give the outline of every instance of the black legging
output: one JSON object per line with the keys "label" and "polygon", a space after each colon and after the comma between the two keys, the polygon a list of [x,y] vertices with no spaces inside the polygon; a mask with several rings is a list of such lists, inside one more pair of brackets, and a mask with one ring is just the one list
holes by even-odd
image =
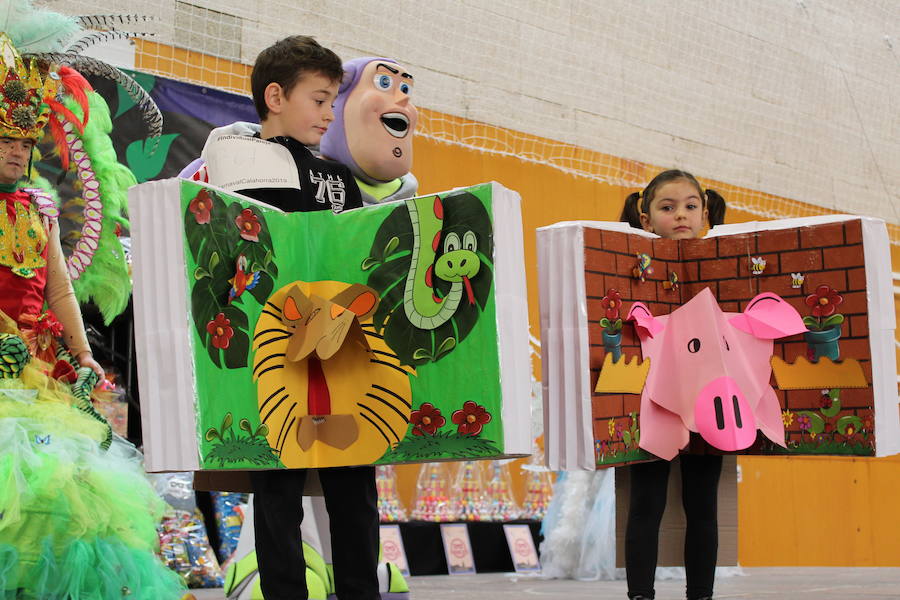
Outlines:
{"label": "black legging", "polygon": [[[680,458],[682,478],[682,500],[686,517],[686,529],[684,555],[687,599],[694,600],[712,596],[718,546],[717,501],[718,484],[722,466],[722,455],[694,455],[682,454]],[[670,461],[660,460],[652,462],[636,464],[630,467],[630,503],[625,542],[625,558],[629,598],[641,596],[654,599],[654,582],[657,563],[659,527],[665,509]]]}
{"label": "black legging", "polygon": [[[380,600],[377,572],[379,545],[379,522],[374,466],[319,468],[319,476],[330,521],[332,556],[337,597],[343,600]],[[250,474],[254,492],[254,520],[257,558],[263,594],[267,600],[305,600],[308,596],[306,582],[306,567],[299,530],[303,518],[302,497],[307,471],[303,469],[290,470],[254,471]]]}

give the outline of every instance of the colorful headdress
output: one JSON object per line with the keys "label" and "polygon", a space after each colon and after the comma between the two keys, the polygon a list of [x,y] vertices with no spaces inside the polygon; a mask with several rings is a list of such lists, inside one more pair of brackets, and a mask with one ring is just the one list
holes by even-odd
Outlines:
{"label": "colorful headdress", "polygon": [[[71,158],[77,171],[76,186],[82,195],[71,202],[85,206],[76,226],[81,228],[67,257],[67,267],[79,301],[93,299],[108,322],[125,308],[130,292],[128,267],[116,232],[128,224],[124,216],[127,187],[136,183],[133,174],[123,165],[119,164],[108,136],[111,126],[108,108],[102,98],[94,92],[81,73],[108,78],[120,85],[136,104],[149,128],[149,146],[154,150],[162,131],[162,117],[154,101],[131,77],[114,67],[81,53],[92,45],[111,40],[145,36],[149,34],[129,30],[147,18],[126,15],[73,17],[33,7],[30,0],[0,0],[0,136],[41,140],[46,129],[51,132],[64,170],[68,170]],[[29,174],[33,181],[52,194],[51,186]]]}
{"label": "colorful headdress", "polygon": [[33,59],[26,62],[21,57],[6,33],[0,33],[0,58],[2,62],[0,73],[0,97],[0,137],[26,138],[39,139],[50,116],[50,102],[56,102],[59,77],[57,73],[41,69],[37,61]]}
{"label": "colorful headdress", "polygon": [[[0,0],[0,128],[0,136],[41,139],[45,127],[49,126],[57,145],[64,168],[68,166],[68,149],[65,144],[64,123],[68,123],[81,134],[89,117],[89,104],[85,94],[92,89],[81,73],[112,79],[121,85],[138,106],[148,126],[150,139],[158,139],[161,133],[162,119],[158,108],[148,94],[127,74],[97,59],[80,54],[87,48],[101,42],[132,37],[141,37],[148,34],[118,30],[123,25],[133,25],[145,18],[130,16],[101,16],[71,17],[50,11],[34,8],[30,0]],[[68,99],[77,102],[78,111],[74,113]],[[85,31],[84,27],[104,29],[100,31]]]}

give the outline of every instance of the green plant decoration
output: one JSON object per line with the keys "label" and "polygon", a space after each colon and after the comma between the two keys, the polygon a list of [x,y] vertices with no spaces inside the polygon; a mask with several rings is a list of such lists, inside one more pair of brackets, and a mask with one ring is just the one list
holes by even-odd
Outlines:
{"label": "green plant decoration", "polygon": [[239,429],[247,433],[246,436],[236,434],[232,428],[233,422],[233,416],[229,411],[224,417],[220,428],[210,427],[205,434],[206,441],[214,444],[212,450],[206,454],[205,461],[212,462],[217,462],[219,467],[233,466],[239,463],[246,463],[257,466],[276,466],[278,462],[266,438],[269,431],[268,425],[262,423],[255,430],[248,419],[242,418],[239,422]]}
{"label": "green plant decoration", "polygon": [[[278,273],[271,237],[262,211],[246,209],[238,203],[226,204],[215,191],[200,187],[185,211],[184,219],[186,240],[195,264],[191,289],[191,308],[196,330],[207,349],[211,360],[216,367],[239,368],[246,366],[250,343],[248,318],[242,307],[248,297],[262,306],[271,294]],[[246,283],[251,276],[256,278],[256,282]]]}

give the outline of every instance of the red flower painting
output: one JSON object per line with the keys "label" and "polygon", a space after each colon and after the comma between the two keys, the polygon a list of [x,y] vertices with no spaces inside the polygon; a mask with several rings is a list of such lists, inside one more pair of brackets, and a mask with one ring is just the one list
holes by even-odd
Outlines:
{"label": "red flower painting", "polygon": [[479,405],[472,401],[466,401],[463,405],[463,409],[452,412],[451,421],[458,426],[456,431],[463,435],[476,435],[480,433],[486,423],[490,422],[492,417],[483,406]]}
{"label": "red flower painting", "polygon": [[446,423],[446,419],[441,414],[440,410],[436,408],[430,403],[424,403],[416,410],[412,411],[410,418],[410,422],[413,426],[413,434],[421,436],[424,435],[434,435],[438,429]]}
{"label": "red flower painting", "polygon": [[207,323],[206,330],[212,337],[212,344],[215,348],[224,349],[228,348],[230,341],[234,334],[234,330],[230,325],[231,321],[225,317],[224,313],[219,312],[213,320]]}

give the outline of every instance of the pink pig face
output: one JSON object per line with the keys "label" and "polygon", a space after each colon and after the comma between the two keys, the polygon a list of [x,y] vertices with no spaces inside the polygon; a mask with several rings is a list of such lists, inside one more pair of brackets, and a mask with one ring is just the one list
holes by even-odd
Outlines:
{"label": "pink pig face", "polygon": [[775,443],[784,446],[784,431],[779,402],[769,383],[771,372],[770,360],[773,350],[773,339],[799,333],[806,329],[798,312],[777,295],[769,293],[760,294],[750,301],[743,313],[725,313],[719,307],[711,291],[706,288],[685,304],[668,315],[656,317],[640,302],[633,305],[626,319],[634,321],[641,341],[643,356],[651,360],[650,370],[642,393],[640,418],[641,436],[640,447],[663,458],[671,459],[687,444],[690,431],[697,432],[713,446],[728,451],[745,449],[754,443],[758,429]]}

